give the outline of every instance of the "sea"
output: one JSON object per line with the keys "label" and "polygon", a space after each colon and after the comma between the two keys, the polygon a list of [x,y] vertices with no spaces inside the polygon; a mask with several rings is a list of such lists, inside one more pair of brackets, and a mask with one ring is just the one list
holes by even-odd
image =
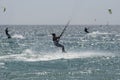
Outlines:
{"label": "sea", "polygon": [[[52,33],[56,33],[57,36],[59,36],[63,30],[65,26],[66,25],[0,25],[0,80],[120,80],[120,25],[69,25],[61,38],[59,43],[65,46],[66,53],[62,53],[62,51],[60,47],[56,47],[53,43],[52,38]],[[8,39],[5,33],[5,28],[8,28],[9,34],[13,37],[9,39]],[[87,26],[89,33],[84,32],[84,31],[85,26],[86,28]]]}

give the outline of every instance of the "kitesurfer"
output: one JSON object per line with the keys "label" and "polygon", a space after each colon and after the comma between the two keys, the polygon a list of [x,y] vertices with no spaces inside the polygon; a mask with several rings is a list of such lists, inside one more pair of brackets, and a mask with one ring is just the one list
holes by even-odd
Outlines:
{"label": "kitesurfer", "polygon": [[56,36],[56,34],[54,33],[52,33],[53,38],[53,42],[55,46],[60,47],[62,48],[62,52],[66,52],[64,46],[60,44],[59,43],[60,39],[68,26],[70,22],[70,19],[67,24],[60,35],[61,36]]}
{"label": "kitesurfer", "polygon": [[6,36],[7,34],[8,39],[12,37],[11,36],[8,32],[8,28],[5,29]]}
{"label": "kitesurfer", "polygon": [[65,52],[65,49],[63,45],[59,44],[59,42],[61,35],[60,36],[56,36],[56,34],[54,33],[52,33],[53,38],[53,42],[55,46],[60,47],[62,48],[62,52]]}
{"label": "kitesurfer", "polygon": [[88,28],[85,27],[84,31],[87,33],[89,33]]}

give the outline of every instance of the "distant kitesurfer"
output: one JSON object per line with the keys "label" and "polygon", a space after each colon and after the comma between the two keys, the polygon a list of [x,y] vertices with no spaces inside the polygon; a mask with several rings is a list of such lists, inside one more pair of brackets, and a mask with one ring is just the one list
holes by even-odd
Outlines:
{"label": "distant kitesurfer", "polygon": [[7,34],[8,39],[11,38],[10,34],[8,32],[8,28],[5,29],[6,36]]}
{"label": "distant kitesurfer", "polygon": [[84,31],[87,33],[89,33],[88,28],[85,27]]}
{"label": "distant kitesurfer", "polygon": [[63,35],[61,35],[57,37],[55,33],[52,33],[53,38],[53,42],[55,46],[60,47],[62,48],[62,52],[65,52],[64,46],[60,44],[59,43],[60,37]]}

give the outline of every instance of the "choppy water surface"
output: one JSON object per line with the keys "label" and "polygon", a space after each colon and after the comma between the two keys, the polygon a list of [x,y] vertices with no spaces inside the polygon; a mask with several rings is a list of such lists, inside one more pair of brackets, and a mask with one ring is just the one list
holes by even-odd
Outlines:
{"label": "choppy water surface", "polygon": [[[62,31],[64,27],[65,26],[59,25],[1,25],[0,28],[0,80],[120,80],[120,26],[118,25],[105,25],[101,26],[97,25],[70,25],[62,37],[60,43],[64,45],[67,52],[68,53],[62,53],[60,48],[55,47],[52,41],[52,38],[51,33],[55,32],[58,36]],[[7,26],[12,37],[12,39],[7,39],[7,38],[4,31]],[[88,34],[84,32],[84,27],[89,27],[89,33]]]}

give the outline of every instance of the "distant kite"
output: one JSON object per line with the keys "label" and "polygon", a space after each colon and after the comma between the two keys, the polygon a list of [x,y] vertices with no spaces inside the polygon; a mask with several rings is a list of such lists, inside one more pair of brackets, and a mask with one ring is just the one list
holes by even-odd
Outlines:
{"label": "distant kite", "polygon": [[3,12],[7,11],[6,10],[6,8],[4,6]]}
{"label": "distant kite", "polygon": [[5,12],[6,12],[6,7],[2,7],[2,11]]}
{"label": "distant kite", "polygon": [[96,21],[96,19],[93,20]]}
{"label": "distant kite", "polygon": [[110,9],[108,9],[109,14],[112,14],[112,10]]}

